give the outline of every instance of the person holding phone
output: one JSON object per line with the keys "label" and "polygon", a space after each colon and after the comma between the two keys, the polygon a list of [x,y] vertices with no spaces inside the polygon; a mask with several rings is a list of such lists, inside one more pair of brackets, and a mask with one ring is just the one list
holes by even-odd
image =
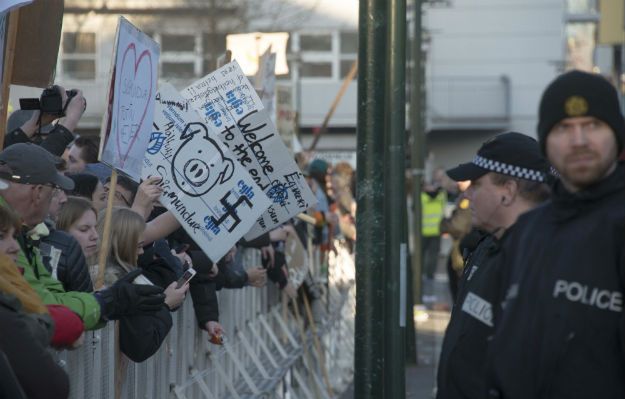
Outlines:
{"label": "person holding phone", "polygon": [[[164,292],[165,297],[164,301],[165,305],[156,311],[143,312],[127,316],[120,319],[120,350],[134,362],[141,362],[153,355],[159,348],[172,326],[171,310],[180,306],[184,300],[186,292],[189,287],[188,283],[177,289],[175,281],[168,285]],[[140,215],[127,208],[113,208],[111,222],[111,240],[104,277],[105,286],[111,285],[122,279],[131,279],[137,284],[166,285],[161,281],[150,281],[144,277],[137,279],[142,273],[142,269],[137,267],[138,256],[143,253],[143,234],[145,230],[145,222]],[[102,211],[98,223],[98,233],[103,237],[104,219]]]}

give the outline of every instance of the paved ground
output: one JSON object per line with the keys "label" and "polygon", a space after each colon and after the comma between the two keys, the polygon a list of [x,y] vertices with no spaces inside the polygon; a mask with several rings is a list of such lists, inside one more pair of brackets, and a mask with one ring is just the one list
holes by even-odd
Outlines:
{"label": "paved ground", "polygon": [[[415,399],[429,399],[434,397],[435,381],[435,371],[437,367],[438,358],[444,332],[449,319],[449,311],[451,304],[447,278],[442,260],[437,270],[434,280],[423,280],[423,293],[424,305],[415,312],[415,323],[417,331],[417,353],[418,365],[406,367],[406,398]],[[341,396],[341,399],[349,399],[354,398],[353,386]]]}

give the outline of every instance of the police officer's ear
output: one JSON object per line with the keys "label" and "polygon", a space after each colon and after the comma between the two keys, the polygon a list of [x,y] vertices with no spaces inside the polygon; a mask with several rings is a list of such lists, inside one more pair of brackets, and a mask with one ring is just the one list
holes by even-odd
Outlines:
{"label": "police officer's ear", "polygon": [[508,179],[503,186],[503,192],[501,198],[501,206],[507,206],[511,205],[515,198],[519,190],[519,186],[518,182],[514,179]]}

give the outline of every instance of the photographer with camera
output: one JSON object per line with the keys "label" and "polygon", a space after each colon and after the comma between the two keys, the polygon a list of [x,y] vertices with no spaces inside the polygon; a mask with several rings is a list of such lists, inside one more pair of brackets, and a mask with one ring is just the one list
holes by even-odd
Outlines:
{"label": "photographer with camera", "polygon": [[[20,127],[8,133],[5,138],[4,148],[17,143],[30,142],[36,142],[55,156],[62,156],[65,149],[74,139],[74,131],[86,108],[86,101],[81,90],[75,89],[67,91],[61,86],[56,85],[43,90],[40,99],[20,99],[21,110],[29,110],[33,111],[30,119]],[[45,138],[41,138],[41,128],[51,123],[57,120],[53,128]]]}

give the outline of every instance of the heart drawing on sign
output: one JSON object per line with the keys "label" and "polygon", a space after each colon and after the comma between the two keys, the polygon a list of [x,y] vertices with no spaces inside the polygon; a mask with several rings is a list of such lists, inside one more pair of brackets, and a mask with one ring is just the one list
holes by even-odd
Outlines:
{"label": "heart drawing on sign", "polygon": [[142,128],[152,95],[153,75],[152,57],[149,50],[144,50],[137,58],[137,51],[134,43],[130,43],[124,52],[120,72],[118,77],[116,95],[118,95],[116,137],[117,151],[121,166],[123,167]]}

